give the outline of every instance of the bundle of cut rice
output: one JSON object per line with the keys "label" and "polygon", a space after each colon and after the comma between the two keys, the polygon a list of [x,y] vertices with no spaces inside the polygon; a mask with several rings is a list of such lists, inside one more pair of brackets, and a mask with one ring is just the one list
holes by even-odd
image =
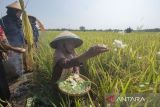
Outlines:
{"label": "bundle of cut rice", "polygon": [[34,62],[33,57],[33,33],[32,28],[30,23],[26,12],[25,9],[24,1],[23,0],[19,0],[23,13],[22,14],[22,20],[23,30],[26,42],[27,42],[27,46],[26,47],[28,51],[26,52],[25,56],[24,60],[25,58],[25,62],[26,64],[27,70],[31,70]]}

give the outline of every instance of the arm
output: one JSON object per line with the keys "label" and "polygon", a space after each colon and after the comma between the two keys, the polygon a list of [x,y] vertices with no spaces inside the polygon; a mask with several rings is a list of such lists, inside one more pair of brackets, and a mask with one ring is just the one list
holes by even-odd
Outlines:
{"label": "arm", "polygon": [[24,53],[26,50],[22,48],[16,47],[12,47],[11,45],[3,43],[1,43],[1,47],[5,50],[10,50],[20,53]]}
{"label": "arm", "polygon": [[72,59],[70,59],[62,58],[57,61],[58,65],[63,68],[68,68],[81,65],[82,63],[95,56],[99,55],[99,54],[104,52],[109,51],[109,48],[106,46],[102,44],[101,44],[94,46],[89,49],[88,51],[83,54]]}
{"label": "arm", "polygon": [[109,50],[108,46],[107,46],[103,44],[100,44],[93,46],[90,48],[88,48],[90,49],[78,57],[78,61],[80,62],[84,62],[89,59],[98,55],[105,52],[109,51]]}

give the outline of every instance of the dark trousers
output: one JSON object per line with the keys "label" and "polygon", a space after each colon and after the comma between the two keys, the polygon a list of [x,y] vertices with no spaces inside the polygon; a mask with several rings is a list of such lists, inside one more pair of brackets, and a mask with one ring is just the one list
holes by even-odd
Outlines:
{"label": "dark trousers", "polygon": [[[5,71],[3,65],[2,59],[0,59],[0,99],[6,101],[4,100],[9,100],[10,96],[10,93],[8,83],[6,78]],[[3,104],[5,107],[5,104],[1,102],[0,103]]]}

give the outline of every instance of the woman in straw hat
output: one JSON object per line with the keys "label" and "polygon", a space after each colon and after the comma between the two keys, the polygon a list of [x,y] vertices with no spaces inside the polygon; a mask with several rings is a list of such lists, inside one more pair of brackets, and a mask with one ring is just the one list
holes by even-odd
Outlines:
{"label": "woman in straw hat", "polygon": [[[95,56],[101,53],[105,52],[109,50],[105,45],[101,44],[97,45],[92,47],[87,51],[81,55],[77,55],[74,49],[82,45],[83,41],[75,34],[72,33],[68,31],[64,31],[66,32],[63,32],[50,43],[50,46],[55,49],[55,53],[54,57],[55,65],[53,68],[52,78],[52,82],[54,90],[55,98],[58,99],[58,94],[60,93],[57,86],[56,82],[60,79],[71,73],[75,73],[79,74],[80,69],[80,65],[84,64],[82,63],[84,62],[90,58]],[[59,103],[58,101],[57,103]]]}
{"label": "woman in straw hat", "polygon": [[0,27],[0,100],[1,98],[0,103],[1,104],[5,107],[7,104],[8,103],[2,102],[2,100],[4,101],[9,100],[10,96],[10,93],[8,84],[6,79],[5,70],[3,64],[3,60],[7,58],[5,58],[6,56],[6,54],[5,53],[9,50],[15,51],[16,52],[21,53],[25,52],[25,49],[21,48],[16,48],[9,45],[3,30],[1,26]]}
{"label": "woman in straw hat", "polygon": [[[22,22],[20,18],[22,12],[21,8],[20,3],[16,1],[11,4],[7,6],[6,5],[7,11],[7,15],[1,18],[3,19],[0,19],[0,24],[4,30],[6,36],[10,45],[17,47],[23,47],[25,42],[24,40],[24,36],[22,28]],[[16,53],[12,51],[11,53],[10,51],[10,54],[8,58],[9,65],[12,65],[13,66],[15,70],[15,74],[21,75],[22,74],[24,70],[23,65],[22,54]]]}

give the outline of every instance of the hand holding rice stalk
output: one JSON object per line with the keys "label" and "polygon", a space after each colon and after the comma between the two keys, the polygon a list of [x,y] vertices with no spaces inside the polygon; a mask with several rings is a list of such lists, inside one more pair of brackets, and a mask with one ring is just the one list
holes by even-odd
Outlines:
{"label": "hand holding rice stalk", "polygon": [[27,42],[27,46],[28,50],[26,54],[25,55],[26,59],[25,57],[27,65],[25,66],[27,66],[27,70],[31,70],[32,69],[33,61],[34,63],[33,56],[33,34],[30,22],[29,21],[27,14],[25,10],[24,1],[23,0],[19,0],[23,13],[22,14],[22,18],[23,30],[25,37],[25,38]]}

